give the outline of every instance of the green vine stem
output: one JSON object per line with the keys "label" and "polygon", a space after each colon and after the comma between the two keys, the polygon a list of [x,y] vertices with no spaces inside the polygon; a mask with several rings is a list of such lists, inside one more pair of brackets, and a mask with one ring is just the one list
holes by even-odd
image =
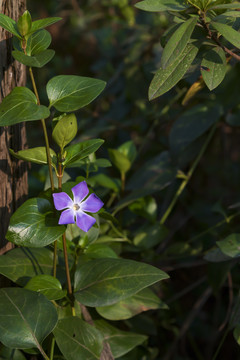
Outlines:
{"label": "green vine stem", "polygon": [[[71,303],[73,300],[73,293],[72,289],[70,273],[69,266],[67,251],[66,238],[66,234],[65,232],[62,236],[63,251],[64,255],[65,267],[67,282],[68,292]],[[58,188],[61,192],[62,188],[62,177],[63,175],[62,170],[62,166],[60,162],[59,161],[58,168]],[[75,309],[73,305],[73,304],[71,305],[72,311],[72,315],[75,316]]]}
{"label": "green vine stem", "polygon": [[170,204],[168,207],[160,220],[160,225],[163,225],[172,211],[174,207],[180,196],[190,180],[206,149],[209,143],[212,138],[216,128],[216,125],[212,127],[212,128],[208,135],[208,136],[199,153],[191,167],[181,183]]}
{"label": "green vine stem", "polygon": [[[45,141],[46,149],[47,160],[49,173],[51,188],[52,194],[54,191],[54,186],[53,173],[51,163],[50,149],[47,131],[45,120],[46,119],[41,119],[41,121],[43,129]],[[33,68],[29,67],[29,71],[35,95],[36,96],[38,105],[40,105],[40,100],[35,80],[32,69]],[[53,263],[53,276],[56,277],[57,261],[57,241],[55,241],[54,244]]]}

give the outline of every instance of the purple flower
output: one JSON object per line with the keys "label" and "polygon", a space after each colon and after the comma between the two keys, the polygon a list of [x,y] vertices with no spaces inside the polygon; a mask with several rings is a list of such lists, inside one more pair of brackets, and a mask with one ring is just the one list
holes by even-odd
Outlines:
{"label": "purple flower", "polygon": [[97,219],[85,213],[86,212],[95,213],[101,209],[104,204],[96,195],[92,193],[87,197],[89,191],[86,182],[82,181],[71,189],[73,194],[73,201],[65,192],[55,193],[53,195],[54,205],[57,210],[67,209],[62,212],[58,223],[62,225],[63,224],[72,224],[76,223],[79,228],[86,232],[93,226]]}

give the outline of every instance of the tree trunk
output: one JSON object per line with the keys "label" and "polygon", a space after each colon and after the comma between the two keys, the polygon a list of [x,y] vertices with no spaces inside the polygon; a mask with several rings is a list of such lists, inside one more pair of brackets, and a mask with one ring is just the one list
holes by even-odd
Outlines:
{"label": "tree trunk", "polygon": [[[26,200],[28,187],[27,184],[27,163],[11,158],[7,149],[11,148],[16,151],[26,148],[26,131],[25,124],[18,124],[10,127],[0,127],[0,255],[13,247],[11,243],[7,243],[5,237],[11,214]],[[11,55],[12,47],[12,35],[0,27],[0,80],[1,84],[0,93],[0,103],[4,97],[8,95],[15,86],[24,86],[26,81],[26,72],[25,67],[13,59]],[[12,18],[16,21],[25,10],[26,6],[26,0],[0,0],[0,12]]]}

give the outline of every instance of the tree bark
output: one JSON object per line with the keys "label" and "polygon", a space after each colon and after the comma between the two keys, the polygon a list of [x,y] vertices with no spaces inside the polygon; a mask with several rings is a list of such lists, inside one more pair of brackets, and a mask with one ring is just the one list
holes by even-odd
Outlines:
{"label": "tree bark", "polygon": [[[9,155],[8,149],[11,148],[16,151],[26,148],[26,131],[25,124],[19,124],[9,127],[0,127],[0,255],[13,247],[13,245],[7,242],[5,238],[11,214],[26,200],[28,188],[27,181],[27,164],[22,161],[14,159]],[[1,85],[0,90],[0,101],[11,92],[15,86],[24,86],[26,81],[26,72],[25,67],[13,59],[11,55],[12,47],[12,35],[0,27],[0,81]],[[26,9],[26,0],[0,0],[0,12],[12,18],[16,21]]]}

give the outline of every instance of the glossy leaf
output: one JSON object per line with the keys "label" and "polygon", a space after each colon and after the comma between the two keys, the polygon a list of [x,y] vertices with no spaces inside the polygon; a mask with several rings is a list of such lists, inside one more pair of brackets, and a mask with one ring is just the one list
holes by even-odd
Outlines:
{"label": "glossy leaf", "polygon": [[7,288],[0,290],[0,341],[6,346],[15,348],[24,349],[35,347],[41,349],[41,343],[54,328],[58,319],[56,310],[50,301],[45,298],[42,294],[38,294],[28,290],[19,288]]}
{"label": "glossy leaf", "polygon": [[156,268],[146,264],[130,260],[120,259],[110,259],[97,259],[78,266],[75,275],[75,295],[78,301],[83,304],[89,306],[104,306],[113,304],[134,294],[158,281],[168,278],[168,275],[162,271]]}
{"label": "glossy leaf", "polygon": [[52,18],[48,18],[37,20],[32,22],[31,33],[49,26],[63,19],[60,17],[50,17]]}
{"label": "glossy leaf", "polygon": [[[21,150],[17,152],[15,152],[11,149],[9,149],[10,154],[17,158],[22,160],[31,162],[39,164],[47,164],[47,160],[46,149],[45,147],[37,147],[31,149]],[[50,149],[50,154],[52,161],[52,163],[56,163],[57,156],[54,150]]]}
{"label": "glossy leaf", "polygon": [[130,351],[137,346],[141,344],[146,340],[147,340],[147,336],[135,333],[123,331],[120,330],[115,327],[111,326],[110,324],[103,320],[98,320],[94,322],[97,329],[104,335],[104,339],[109,343],[114,358],[117,358],[126,354]]}
{"label": "glossy leaf", "polygon": [[6,347],[5,346],[0,344],[0,359],[3,360],[26,360],[25,356],[23,354],[20,350],[16,349],[14,349]]}
{"label": "glossy leaf", "polygon": [[106,245],[102,244],[90,244],[85,250],[84,252],[88,257],[92,259],[103,258],[118,258],[117,254],[116,254],[112,248]]}
{"label": "glossy leaf", "polygon": [[57,300],[62,298],[66,296],[67,292],[66,290],[62,290],[62,288],[61,284],[58,279],[52,276],[48,275],[37,275],[32,278],[29,281],[25,286],[25,289],[31,290],[43,294],[47,299],[52,300]]}
{"label": "glossy leaf", "polygon": [[15,59],[21,63],[27,66],[31,67],[35,67],[40,68],[47,64],[54,56],[55,52],[54,50],[48,49],[49,50],[45,50],[32,56],[25,55],[23,52],[16,50],[12,51],[12,54]]}
{"label": "glossy leaf", "polygon": [[8,241],[12,242],[17,245],[25,246],[30,247],[42,247],[46,246],[50,244],[59,238],[65,231],[65,227],[58,225],[58,221],[54,210],[52,204],[48,200],[41,198],[33,198],[28,200],[22,205],[18,208],[11,218],[9,228],[6,237]]}
{"label": "glossy leaf", "polygon": [[104,81],[85,77],[70,75],[60,75],[53,78],[48,82],[47,87],[47,92],[50,103],[50,106],[54,106],[57,110],[65,112],[75,111],[87,105],[91,102],[102,92],[105,87],[106,83]]}
{"label": "glossy leaf", "polygon": [[208,8],[208,10],[227,9],[240,9],[239,2],[237,2],[221,4],[214,5],[214,2],[212,2],[212,3]]}
{"label": "glossy leaf", "polygon": [[26,121],[38,120],[47,118],[50,114],[48,108],[44,106],[37,105],[37,101],[36,97],[32,91],[25,87],[15,87],[9,95],[5,97],[0,105],[0,126],[7,126]]}
{"label": "glossy leaf", "polygon": [[118,148],[119,153],[120,152],[127,157],[130,162],[133,163],[137,155],[137,150],[135,145],[133,141],[128,141],[124,143]]}
{"label": "glossy leaf", "polygon": [[103,347],[103,338],[101,334],[95,327],[88,324],[77,316],[60,319],[56,327],[53,332],[58,346],[63,355],[66,360],[93,360],[100,359],[101,352]]}
{"label": "glossy leaf", "polygon": [[30,35],[27,40],[27,44],[26,51],[27,55],[35,55],[47,49],[51,43],[52,39],[50,33],[46,30],[42,29]]}
{"label": "glossy leaf", "polygon": [[179,0],[145,0],[137,3],[135,5],[136,8],[146,11],[154,12],[165,11],[179,11],[183,10],[188,6]]}
{"label": "glossy leaf", "polygon": [[73,114],[64,115],[62,116],[58,119],[53,131],[52,136],[54,140],[59,146],[63,151],[64,147],[74,139],[77,133],[77,120],[75,114],[71,113]]}
{"label": "glossy leaf", "polygon": [[170,66],[165,69],[160,68],[156,73],[150,85],[149,90],[149,100],[152,100],[156,98],[170,90],[174,86],[178,83],[185,74],[196,56],[198,51],[198,47],[193,44],[189,44],[175,62],[173,62]]}
{"label": "glossy leaf", "polygon": [[206,105],[197,105],[191,108],[182,115],[177,120],[172,127],[169,138],[171,150],[174,154],[178,155],[182,151],[190,144],[203,134],[214,124],[219,120],[222,111],[220,106],[214,107],[210,107]]}
{"label": "glossy leaf", "polygon": [[228,236],[223,240],[217,241],[216,243],[222,252],[224,254],[232,258],[239,257],[240,255],[240,234],[235,233]]}
{"label": "glossy leaf", "polygon": [[90,140],[71,145],[65,148],[66,154],[65,159],[63,162],[63,166],[67,166],[75,162],[75,161],[83,159],[93,153],[97,151],[100,146],[104,143],[104,140],[100,139],[92,139],[94,140]]}
{"label": "glossy leaf", "polygon": [[140,248],[141,249],[148,249],[152,248],[157,245],[158,245],[167,237],[168,231],[165,227],[158,224],[153,224],[155,225],[143,226],[145,227],[139,229],[133,240],[134,245]]}
{"label": "glossy leaf", "polygon": [[204,53],[203,59],[201,65],[201,73],[204,80],[210,91],[211,90],[212,90],[218,86],[223,80],[225,76],[227,67],[226,58],[224,51],[219,47],[217,47],[210,50],[205,54]]}
{"label": "glossy leaf", "polygon": [[186,47],[191,37],[193,31],[197,23],[198,17],[193,17],[182,23],[173,34],[168,41],[163,51],[161,59],[161,64],[163,69],[164,69],[171,65],[182,53]]}
{"label": "glossy leaf", "polygon": [[0,26],[4,28],[4,29],[8,31],[20,39],[21,39],[21,36],[17,28],[17,25],[15,21],[6,15],[4,14],[0,14]]}
{"label": "glossy leaf", "polygon": [[128,319],[142,312],[155,309],[168,309],[167,305],[162,302],[150,289],[146,288],[136,294],[117,303],[109,306],[99,307],[96,308],[97,312],[103,317],[109,320],[123,320]]}
{"label": "glossy leaf", "polygon": [[0,274],[4,276],[21,286],[24,286],[29,279],[37,275],[44,274],[51,275],[53,270],[53,252],[46,248],[34,248],[30,249],[26,248],[16,248],[7,252],[4,256],[0,256]]}
{"label": "glossy leaf", "polygon": [[230,26],[225,24],[215,22],[211,22],[211,25],[227,40],[236,47],[239,48],[240,48],[240,39],[239,32],[234,29]]}

